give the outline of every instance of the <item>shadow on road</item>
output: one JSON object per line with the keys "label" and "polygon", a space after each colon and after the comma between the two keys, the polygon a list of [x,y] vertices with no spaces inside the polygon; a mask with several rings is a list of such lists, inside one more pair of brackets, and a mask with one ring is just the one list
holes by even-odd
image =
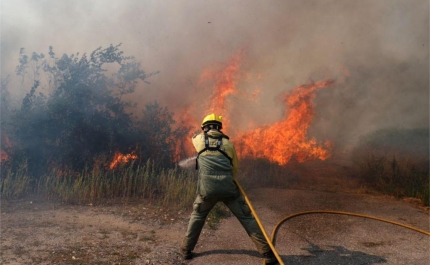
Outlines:
{"label": "shadow on road", "polygon": [[322,248],[314,244],[310,243],[310,248],[301,248],[307,251],[312,255],[283,255],[281,256],[284,263],[289,265],[318,264],[326,264],[349,265],[360,265],[364,264],[368,265],[380,263],[385,263],[388,261],[381,257],[367,254],[363,252],[349,250],[341,246],[329,246],[329,250]]}
{"label": "shadow on road", "polygon": [[256,251],[239,249],[229,250],[224,250],[220,249],[222,250],[215,250],[205,251],[200,253],[196,253],[194,257],[198,257],[210,255],[220,254],[224,255],[228,254],[243,255],[252,256],[261,258],[262,256]]}
{"label": "shadow on road", "polygon": [[[388,261],[381,257],[367,254],[363,252],[349,250],[341,246],[329,246],[330,249],[323,249],[316,245],[309,242],[310,247],[301,249],[308,251],[311,255],[280,255],[285,264],[292,265],[301,265],[305,264],[310,265],[330,264],[343,265],[368,265],[381,263],[385,263]],[[210,255],[226,255],[231,254],[252,256],[260,258],[262,257],[257,251],[238,249],[234,250],[213,250],[196,253],[196,257],[200,257]]]}

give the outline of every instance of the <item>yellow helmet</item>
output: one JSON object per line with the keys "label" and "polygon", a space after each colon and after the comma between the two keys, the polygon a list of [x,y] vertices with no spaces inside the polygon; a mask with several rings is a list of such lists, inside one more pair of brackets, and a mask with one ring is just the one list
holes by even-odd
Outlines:
{"label": "yellow helmet", "polygon": [[218,116],[213,113],[208,115],[203,119],[201,126],[202,129],[207,126],[210,128],[221,129],[222,127],[222,116]]}

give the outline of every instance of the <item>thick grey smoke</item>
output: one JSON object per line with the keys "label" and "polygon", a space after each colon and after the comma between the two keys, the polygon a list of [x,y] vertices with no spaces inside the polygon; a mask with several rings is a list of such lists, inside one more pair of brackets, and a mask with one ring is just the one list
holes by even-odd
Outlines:
{"label": "thick grey smoke", "polygon": [[224,61],[243,48],[247,51],[241,69],[248,80],[238,84],[239,90],[251,92],[257,89],[261,90],[259,103],[242,100],[241,95],[232,96],[231,108],[235,116],[229,118],[239,126],[246,127],[251,123],[258,125],[274,122],[282,118],[284,107],[278,99],[280,94],[302,84],[329,78],[337,80],[336,86],[319,91],[315,101],[316,113],[310,133],[320,141],[331,140],[340,145],[351,145],[362,135],[380,128],[393,127],[429,127],[429,2],[425,0],[366,0],[244,1],[178,1],[102,0],[54,1],[13,0],[1,2],[1,74],[4,79],[9,73],[13,78],[20,48],[24,47],[27,52],[47,52],[51,44],[59,56],[63,53],[90,52],[98,47],[121,43],[126,54],[135,56],[147,72],[160,70],[160,74],[150,77],[150,85],[143,84],[133,97],[141,104],[156,100],[173,111],[192,105],[202,109],[193,115],[199,119],[204,116],[204,102],[210,94],[211,83],[198,84],[200,76],[204,68]]}

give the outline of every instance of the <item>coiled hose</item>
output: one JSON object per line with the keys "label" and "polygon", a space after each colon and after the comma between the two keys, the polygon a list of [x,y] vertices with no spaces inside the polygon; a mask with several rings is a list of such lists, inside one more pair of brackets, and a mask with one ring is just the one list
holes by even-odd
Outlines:
{"label": "coiled hose", "polygon": [[[354,213],[338,211],[323,210],[309,211],[301,212],[290,215],[284,218],[276,224],[273,230],[270,239],[268,236],[258,216],[249,199],[244,190],[236,179],[235,182],[240,191],[251,210],[261,230],[269,245],[277,259],[280,265],[285,265],[279,255],[274,245],[275,245],[278,230],[281,225],[288,220],[298,216],[310,214],[335,214],[353,216],[371,219],[388,223],[413,230],[414,231],[430,236],[430,232],[424,230],[400,223],[372,216]],[[265,265],[265,261],[263,261],[263,265]]]}

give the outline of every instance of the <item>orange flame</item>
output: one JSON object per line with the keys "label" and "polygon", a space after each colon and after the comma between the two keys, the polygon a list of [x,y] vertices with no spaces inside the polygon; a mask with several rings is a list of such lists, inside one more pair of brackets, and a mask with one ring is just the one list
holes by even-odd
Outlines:
{"label": "orange flame", "polygon": [[[182,126],[189,128],[189,131],[184,133],[183,139],[177,140],[174,158],[176,162],[182,158],[191,156],[195,154],[195,150],[191,143],[190,139],[194,133],[200,133],[200,121],[195,119],[190,113],[196,112],[203,119],[204,115],[215,113],[218,115],[225,115],[227,108],[227,96],[238,93],[237,92],[236,84],[242,76],[242,73],[240,69],[241,63],[244,56],[245,50],[241,50],[228,59],[226,63],[221,65],[216,70],[205,70],[202,74],[200,78],[199,84],[211,81],[214,81],[214,83],[211,95],[206,103],[208,107],[204,113],[198,112],[191,108],[195,108],[197,106],[188,106],[184,108],[176,114],[176,121]],[[224,119],[223,124],[224,132],[228,126],[228,121]],[[259,94],[256,90],[254,98]]]}
{"label": "orange flame", "polygon": [[[300,162],[316,159],[324,160],[331,157],[332,142],[318,143],[315,138],[309,139],[307,132],[314,115],[314,107],[312,103],[316,90],[332,85],[335,81],[327,80],[297,87],[290,93],[283,95],[283,101],[286,107],[284,119],[274,124],[260,127],[250,131],[237,133],[235,143],[237,147],[239,157],[263,158],[281,165],[285,165],[294,157]],[[227,97],[231,95],[239,94],[237,85],[241,78],[250,83],[252,78],[241,70],[242,61],[245,53],[243,49],[230,58],[216,70],[206,71],[201,75],[200,83],[210,81],[214,82],[212,93],[208,99],[206,113],[201,114],[215,113],[227,117],[229,113]],[[200,123],[191,116],[189,106],[179,116],[179,122],[192,128],[181,142],[190,143],[190,137]],[[185,148],[179,144],[175,154],[175,159],[183,158],[185,153],[189,156],[196,153],[191,144]],[[261,90],[257,88],[249,94],[245,94],[244,98],[256,103]],[[229,124],[224,119],[223,123],[224,133]],[[257,79],[262,78],[260,74]]]}
{"label": "orange flame", "polygon": [[175,138],[169,139],[176,144],[175,145],[174,162],[178,162],[181,158],[188,157],[194,155],[195,150],[190,140],[193,134],[197,132],[197,127],[199,130],[198,123],[191,114],[190,107],[189,105],[176,113],[175,120],[179,122],[177,123],[186,131],[180,132],[183,136],[182,139],[177,139]]}
{"label": "orange flame", "polygon": [[[215,80],[215,82],[210,100],[208,109],[206,110],[206,114],[215,113],[219,115],[223,115],[226,111],[227,106],[226,101],[226,97],[233,94],[237,93],[236,83],[242,77],[242,73],[240,67],[246,50],[242,50],[230,57],[224,66],[222,65],[221,69],[212,72],[208,71],[204,72],[201,77],[201,82],[203,82],[211,80]],[[223,122],[224,131],[227,125]]]}
{"label": "orange flame", "polygon": [[332,147],[331,142],[326,142],[323,147],[317,143],[315,139],[308,139],[307,135],[307,131],[314,115],[314,108],[312,102],[316,90],[322,88],[332,85],[334,81],[328,80],[326,81],[321,81],[308,85],[303,85],[296,88],[289,94],[284,95],[283,99],[286,105],[285,119],[272,125],[260,127],[252,131],[242,133],[237,136],[238,154],[242,157],[264,158],[284,166],[293,156],[300,162],[316,159],[324,160],[329,158]]}
{"label": "orange flame", "polygon": [[[1,148],[2,146],[0,153],[0,163],[6,161],[8,161],[10,158],[9,154],[5,151],[8,149],[12,147],[12,145],[10,141],[8,136],[6,134],[2,134],[1,141]],[[6,150],[4,149],[2,148],[6,148]]]}
{"label": "orange flame", "polygon": [[118,165],[127,163],[131,160],[135,160],[139,157],[135,154],[135,151],[134,151],[129,154],[123,155],[123,154],[119,152],[115,152],[114,158],[113,159],[109,167],[111,170],[117,167]]}

